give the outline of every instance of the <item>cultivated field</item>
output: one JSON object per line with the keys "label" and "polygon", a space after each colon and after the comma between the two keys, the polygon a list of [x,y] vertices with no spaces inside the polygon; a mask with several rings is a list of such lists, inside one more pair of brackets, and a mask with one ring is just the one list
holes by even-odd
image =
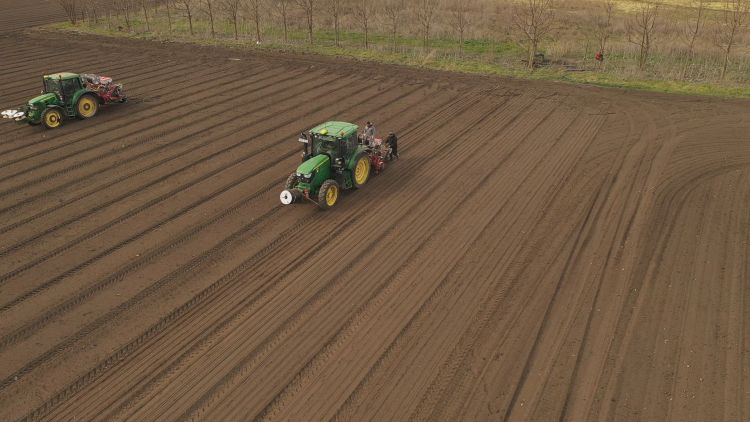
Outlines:
{"label": "cultivated field", "polygon": [[[66,70],[104,73],[125,84],[131,102],[105,108],[92,120],[68,122],[58,130],[0,123],[0,420],[245,420],[249,419],[340,420],[748,420],[750,408],[750,102],[667,96],[448,74],[311,57],[298,57],[19,31],[31,17],[17,11],[0,24],[0,109],[18,106],[39,91],[41,74]],[[298,132],[330,119],[376,122],[379,130],[399,133],[402,158],[327,213],[307,205],[282,207],[277,199],[284,180],[299,162]],[[23,2],[3,0],[7,9]]]}

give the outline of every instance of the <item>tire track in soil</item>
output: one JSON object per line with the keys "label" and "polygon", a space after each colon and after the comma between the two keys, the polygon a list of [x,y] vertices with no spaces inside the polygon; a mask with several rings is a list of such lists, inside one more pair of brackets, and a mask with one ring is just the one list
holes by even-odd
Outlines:
{"label": "tire track in soil", "polygon": [[[120,249],[124,244],[132,242],[135,238],[139,238],[147,233],[152,232],[157,228],[163,226],[175,218],[184,214],[217,195],[256,175],[267,168],[267,166],[257,170],[254,169],[250,174],[238,180],[233,181],[209,197],[180,210],[177,214],[152,226],[110,249],[103,251],[95,257],[84,262],[89,266],[93,261],[101,258],[112,252],[113,249]],[[72,269],[46,283],[23,295],[16,298],[12,301],[4,304],[0,308],[0,313],[9,311],[19,303],[62,281],[69,276],[79,271],[83,268],[79,266]],[[257,150],[248,154],[240,157],[231,162],[227,166],[215,170],[216,173],[225,171],[229,168],[242,162],[257,154]],[[0,350],[4,349],[8,344],[16,341],[19,337],[18,333],[13,333],[0,339]],[[147,204],[140,208],[134,209],[127,213],[130,217],[142,211],[147,206],[151,204]],[[188,186],[185,185],[176,187],[169,194],[175,194],[184,191]],[[296,119],[290,118],[286,123],[277,125],[277,128],[290,123]],[[80,238],[70,243],[71,247],[80,243]],[[201,175],[196,180],[205,180],[207,176]],[[281,158],[287,158],[297,153],[293,152]],[[275,143],[280,143],[284,141],[283,137]],[[401,96],[403,97],[409,93],[415,91],[408,91]],[[164,197],[160,197],[159,202],[163,201]]]}
{"label": "tire track in soil", "polygon": [[[298,325],[306,320],[305,314],[314,313],[314,308],[319,308],[319,304],[334,292],[340,291],[340,286],[347,285],[342,279],[344,275],[350,273],[357,264],[371,248],[366,246],[346,267],[333,276],[322,289],[315,292],[311,299],[306,300],[298,310],[282,324],[291,326],[283,329],[277,328],[274,332],[280,332],[271,338],[263,340],[260,346],[256,346],[255,350],[243,359],[241,363],[229,372],[229,376],[219,380],[211,389],[186,412],[181,414],[180,418],[193,417],[195,412],[200,412],[206,402],[215,402],[217,396],[223,395],[230,386],[224,384],[235,385],[248,375],[242,373],[249,371],[243,367],[258,365],[270,351],[270,347],[283,340],[276,340],[274,337],[286,338],[294,326]],[[485,112],[474,118],[475,122],[467,122],[467,126],[475,127],[481,126],[496,112],[497,108]],[[466,148],[459,154],[454,155],[459,158],[471,151],[476,151],[477,145],[470,144],[462,146]],[[445,157],[451,150],[452,145],[448,144],[445,149],[440,150],[433,156],[438,158]],[[385,236],[393,232],[393,226],[377,236],[376,243]],[[346,299],[341,303],[358,303],[352,299]],[[451,133],[447,138],[451,139],[456,135]],[[432,189],[425,189],[426,196]],[[467,155],[463,162],[469,159],[471,155]],[[415,206],[420,203],[420,200],[415,200]],[[428,209],[439,209],[439,207],[428,207]],[[419,233],[431,232],[426,229]],[[253,396],[257,404],[257,396]],[[375,209],[374,214],[380,214]],[[235,382],[232,378],[238,378]],[[476,120],[479,116],[480,120]]]}
{"label": "tire track in soil", "polygon": [[[453,337],[457,339],[461,336],[450,336],[450,326],[441,326],[439,330],[439,336],[436,331],[435,338],[445,338],[442,344],[426,344],[426,342],[433,342],[437,341],[428,334],[429,325],[438,323],[431,323],[429,320],[420,322],[410,321],[410,325],[414,324],[416,328],[410,329],[412,333],[411,336],[419,336],[420,331],[425,340],[420,340],[419,337],[413,338],[408,335],[409,331],[405,331],[406,338],[400,336],[394,340],[394,345],[389,346],[388,353],[390,354],[389,359],[385,359],[385,362],[391,361],[390,365],[391,369],[387,370],[382,368],[377,371],[381,374],[375,380],[367,381],[366,385],[378,384],[378,379],[388,376],[389,373],[398,378],[409,376],[405,373],[399,371],[395,365],[409,367],[410,362],[402,359],[408,359],[403,354],[405,353],[413,359],[419,351],[418,347],[425,351],[431,350],[436,351],[444,349],[446,354],[453,348],[445,343],[450,342],[457,341],[450,338]],[[482,264],[482,261],[475,262],[471,256],[462,258],[462,260],[469,260],[470,264],[463,265],[469,269],[463,271],[472,271],[473,274],[479,271],[486,272],[493,272],[500,268],[508,264],[508,260],[515,261],[520,248],[523,243],[524,236],[523,233],[529,233],[522,231],[519,225],[527,227],[535,227],[530,222],[532,217],[537,216],[522,215],[526,220],[525,222],[516,220],[505,224],[501,224],[496,228],[504,231],[494,234],[485,232],[481,235],[486,238],[488,242],[480,242],[481,246],[470,246],[477,249],[493,248],[492,243],[496,244],[495,248],[499,247],[498,245],[503,243],[502,239],[507,238],[509,235],[508,231],[513,231],[517,232],[510,239],[510,244],[514,245],[512,251],[505,250],[495,251],[491,254],[486,254],[486,256],[501,256],[502,258],[488,266]],[[471,290],[477,290],[478,292],[473,293],[475,296],[474,302],[466,302],[459,308],[455,309],[455,312],[468,312],[468,309],[477,309],[479,307],[480,297],[483,301],[485,296],[492,296],[487,292],[489,288],[489,284],[502,280],[510,280],[506,277],[499,278],[495,277],[490,277],[484,274],[481,277],[473,275],[455,275],[454,272],[459,270],[454,269],[451,273],[450,277],[457,280],[466,279],[475,280],[480,286],[471,285]],[[514,202],[507,202],[504,208],[523,207],[528,208],[532,203],[532,199],[537,198],[542,198],[546,201],[547,195],[540,195],[541,189],[549,189],[551,188],[543,185],[538,187],[536,193],[528,199],[523,199],[519,198],[521,204]],[[536,138],[542,140],[546,138],[554,140],[559,138],[559,134],[554,132],[549,136],[543,136],[537,131],[534,136],[533,140],[526,141],[526,145],[520,145],[517,147],[524,147],[518,151],[514,150],[513,154],[517,155],[520,157],[528,156],[524,152],[524,148],[528,149],[530,144],[537,143]],[[441,287],[445,292],[441,293],[445,300],[451,300],[458,295],[463,295],[462,291],[467,287],[459,283],[453,288]],[[464,329],[471,331],[477,328],[475,324],[479,319],[479,314],[470,318],[467,316],[463,321],[473,321],[469,328],[463,327],[452,330],[461,333]],[[525,178],[524,184],[526,184],[531,177],[530,174],[533,172],[538,172],[543,161],[537,161],[531,168],[528,173],[524,172]],[[354,417],[349,414],[352,410],[357,408],[356,404],[352,405],[352,400],[349,398],[349,402],[343,411],[339,412],[339,417],[341,417],[342,412],[349,415],[344,419]],[[434,303],[432,298],[429,303],[433,303],[427,309],[440,306],[440,309],[450,309],[450,306],[442,303]],[[422,383],[422,388],[428,391],[431,389],[435,390],[434,384],[430,389],[427,388],[427,379],[423,379]],[[512,196],[517,196],[521,185],[513,191]],[[353,402],[361,403],[362,398],[358,398]],[[434,409],[434,407],[428,405],[423,409]],[[412,392],[410,397],[416,397],[417,392]],[[446,381],[444,385],[454,386],[453,384]],[[365,393],[358,393],[359,397],[365,396]],[[389,402],[389,409],[395,404]],[[559,186],[553,186],[551,187],[559,190]],[[443,359],[436,356],[431,359]],[[425,365],[430,365],[429,361],[425,361]],[[440,372],[447,371],[443,367]],[[549,212],[545,206],[545,213]],[[495,219],[500,219],[500,216],[496,216]],[[387,365],[381,362],[380,366]],[[564,169],[565,173],[570,170]],[[461,311],[461,309],[467,309],[466,311]],[[556,196],[557,192],[551,195]],[[507,210],[503,213],[510,213]],[[407,351],[402,351],[405,347]],[[437,392],[433,390],[433,395]],[[445,330],[449,333],[444,334]],[[453,354],[457,353],[454,349]],[[424,311],[429,314],[430,311]],[[536,160],[539,160],[539,155]],[[464,289],[457,291],[457,289]],[[481,292],[481,296],[476,296],[480,294]],[[370,391],[372,394],[372,387]],[[439,399],[432,402],[439,401]],[[434,415],[430,417],[435,418]],[[557,143],[561,143],[559,140]],[[454,299],[457,301],[460,299]],[[382,400],[386,400],[384,397]],[[388,394],[384,392],[383,394]]]}
{"label": "tire track in soil", "polygon": [[[70,188],[82,183],[84,179],[80,178],[67,181],[51,189],[31,195],[27,195],[21,200],[0,210],[0,213],[5,213],[16,210],[22,206],[32,204],[33,202],[58,193],[63,189]],[[178,131],[163,131],[156,135],[144,136],[137,142],[142,145],[146,145],[154,142],[162,138],[179,133]],[[188,134],[179,138],[168,145],[160,141],[152,151],[159,151],[163,150],[168,151],[167,147],[174,145],[180,146],[186,144],[185,142],[179,143],[179,141],[190,140],[192,134]],[[146,152],[126,160],[117,162],[115,167],[133,162],[140,163],[144,163],[143,158],[151,158],[155,156]],[[176,155],[171,156],[168,160],[162,160],[165,163],[206,145],[210,145],[210,141],[198,140],[200,143],[193,148]],[[106,173],[106,169],[90,173],[86,176],[90,177],[99,176]],[[159,164],[149,166],[141,168],[143,170],[150,170]],[[204,128],[198,132],[205,132],[212,128]],[[86,184],[87,188],[91,184]],[[179,130],[184,130],[184,127]]]}
{"label": "tire track in soil", "polygon": [[[121,176],[112,181],[89,190],[73,198],[59,201],[53,206],[26,217],[22,220],[14,222],[0,228],[0,235],[29,223],[39,218],[50,214],[55,211],[88,197],[95,193],[100,192],[113,186],[120,182],[131,179],[141,173],[152,169],[173,159],[174,158],[166,158],[152,165],[132,171]],[[11,220],[9,217],[7,220]]]}
{"label": "tire track in soil", "polygon": [[[123,74],[133,75],[132,82],[142,80],[141,76],[148,74],[157,72],[160,67],[163,71],[175,68],[182,69],[186,69],[190,68],[190,64],[176,63],[172,63],[165,67],[162,63],[153,66],[151,71],[144,72],[142,67],[144,63],[152,63],[154,62],[145,60],[137,63],[129,62],[126,65],[111,67],[106,66],[107,61],[103,61],[94,63],[92,69],[81,72],[79,73],[95,73],[113,77],[116,83],[122,82],[116,75]],[[36,95],[33,90],[24,87],[12,92],[5,91],[3,101],[10,103],[25,103],[27,99],[34,97]],[[38,72],[39,66],[35,63],[26,68],[8,72],[10,76],[27,74],[31,72]],[[56,64],[56,69],[67,69],[59,71],[67,71],[78,72],[79,69],[70,70],[68,66],[63,66],[64,63],[75,63],[80,62],[80,58],[76,57],[65,61],[61,64]],[[19,76],[11,86],[17,87],[22,85],[25,86],[28,81]],[[49,71],[44,71],[34,76],[33,81],[39,83],[44,74],[50,74]],[[134,73],[128,69],[137,69],[140,73]],[[27,80],[32,82],[32,77]]]}
{"label": "tire track in soil", "polygon": [[[382,288],[377,289],[369,299],[349,318],[344,326],[320,350],[303,368],[289,385],[261,412],[260,419],[272,419],[277,417],[284,407],[284,401],[289,401],[289,396],[301,391],[308,391],[309,383],[314,382],[320,374],[321,367],[334,359],[331,355],[349,341],[348,337],[359,331],[360,325],[368,323],[366,315],[370,315],[385,306],[384,301],[396,288],[392,285],[405,283],[410,277],[404,274],[414,267],[414,262],[420,262],[416,257],[429,259],[437,245],[446,243],[442,240],[435,240],[439,235],[454,236],[446,233],[447,222],[457,223],[460,217],[455,210],[446,214],[449,219],[433,226],[439,227],[427,241],[420,242],[418,248],[405,260],[404,264],[388,277]],[[487,149],[494,139],[500,137],[509,127],[517,122],[534,100],[530,100],[510,109],[509,116],[502,118],[498,116],[493,119],[493,127],[479,132],[493,134],[483,140],[479,149]],[[482,198],[482,204],[494,204],[490,197],[480,195],[479,191],[487,186],[489,181],[504,164],[505,160],[497,160],[493,160],[487,163],[475,163],[476,168],[489,168],[467,196]],[[312,405],[315,401],[307,395],[302,400],[312,404],[307,410],[308,415],[321,407]],[[425,265],[431,270],[458,258],[454,256],[434,265]],[[472,233],[472,237],[483,230],[474,227],[461,235]],[[468,208],[465,198],[457,204],[459,208]],[[432,299],[414,302],[422,304],[421,308]],[[440,280],[432,295],[439,289],[444,280]],[[546,116],[541,115],[541,122],[548,118],[554,108]],[[315,415],[321,418],[330,418],[334,415]],[[474,204],[471,213],[481,204]],[[428,242],[434,243],[431,248],[426,247]],[[405,303],[403,299],[399,297],[398,302]],[[460,241],[463,245],[472,242]],[[457,242],[457,237],[451,240]],[[420,277],[427,277],[420,273]],[[390,305],[388,309],[395,309]]]}
{"label": "tire track in soil", "polygon": [[[221,81],[226,79],[231,80],[233,76],[228,76],[219,80],[214,81],[215,85],[204,86],[198,91],[170,102],[177,105],[160,112],[158,116],[153,115],[156,110],[152,109],[143,110],[143,114],[149,114],[155,123],[145,127],[141,126],[146,119],[141,119],[138,126],[132,132],[122,133],[104,143],[86,147],[82,150],[71,152],[61,156],[56,156],[54,160],[48,162],[36,163],[32,166],[0,178],[2,184],[9,180],[31,172],[36,172],[40,169],[93,150],[115,144],[131,135],[151,129],[160,128],[164,126],[163,122],[159,122],[158,118],[166,118],[167,113],[176,112],[174,117],[199,110],[204,110],[221,105],[225,99],[213,95],[213,101],[207,102],[196,101],[192,106],[197,109],[186,109],[184,105],[175,103],[189,100],[194,96],[200,99],[199,95],[212,91],[221,85]],[[275,82],[271,82],[256,88],[252,85],[265,82],[278,76],[272,72],[264,69],[260,73],[271,73],[268,77],[249,82],[235,92],[242,94],[250,93],[253,89],[262,90],[271,87],[276,84],[294,79],[296,75],[291,75]],[[16,161],[3,163],[4,168],[14,163],[18,163],[89,139],[91,138],[84,136],[75,141],[53,147],[47,150],[29,155],[21,158]],[[54,172],[28,181],[28,185],[31,186],[68,172],[81,166],[80,162]],[[116,153],[123,153],[140,143],[128,144],[126,148],[117,149],[88,160],[103,158]],[[0,198],[27,187],[23,183],[14,187],[7,188],[0,192]],[[152,138],[157,138],[169,134],[172,130],[161,130],[158,135]],[[203,122],[191,122],[189,126]],[[240,101],[236,97],[234,101]],[[128,125],[123,123],[123,127]]]}
{"label": "tire track in soil", "polygon": [[[209,298],[202,296],[210,294],[215,295],[222,291],[214,292],[220,288],[226,288],[228,283],[240,273],[249,271],[256,265],[255,262],[263,256],[265,256],[271,251],[265,250],[260,253],[256,256],[252,257],[246,261],[229,273],[203,291],[190,302],[175,311],[175,317],[181,316],[186,312],[200,303],[206,303]],[[305,219],[301,224],[297,225],[293,230],[289,230],[270,243],[275,245],[279,242],[290,237],[293,234],[298,234],[305,227],[309,219]],[[109,362],[99,366],[98,370],[105,369],[113,363],[123,361],[125,354],[121,357],[116,355]],[[163,321],[153,327],[154,330],[158,329],[161,332],[167,329],[162,325],[166,321]],[[149,330],[144,335],[151,334],[148,338],[153,337]],[[462,103],[467,103],[467,100],[463,100]],[[315,218],[314,214],[309,218]],[[122,348],[121,350],[127,350],[127,348]]]}
{"label": "tire track in soil", "polygon": [[[450,270],[444,270],[445,276],[441,279],[440,283],[432,292],[427,300],[420,302],[419,311],[411,315],[409,322],[405,324],[398,334],[392,340],[388,346],[369,369],[366,374],[361,380],[339,411],[337,418],[342,418],[341,415],[350,412],[346,409],[354,409],[358,406],[351,404],[355,402],[360,402],[362,394],[361,391],[366,386],[373,383],[372,379],[378,371],[382,371],[383,364],[394,355],[399,348],[403,347],[403,344],[412,344],[410,343],[405,343],[404,336],[410,331],[419,330],[412,327],[422,325],[416,322],[430,307],[435,306],[436,299],[443,292],[447,290],[446,283],[450,275],[454,273],[461,261],[466,258],[466,255],[453,258],[457,260]],[[569,127],[573,124],[573,119],[567,118],[565,113],[559,113],[556,119],[550,120],[545,126],[541,123],[533,125],[522,126],[517,129],[520,133],[513,136],[505,136],[515,141],[509,148],[508,153],[502,156],[502,159],[493,164],[507,172],[508,160],[518,155],[523,156],[523,147],[528,148],[539,148],[533,145],[538,142],[526,141],[529,137],[541,130],[546,130],[550,132],[549,138],[554,139],[559,138],[566,129],[551,129],[560,126]],[[540,166],[541,162],[537,156],[537,163],[530,168],[532,169],[525,173],[524,180],[529,179],[531,174]],[[516,196],[524,183],[518,183],[510,196]],[[505,205],[498,209],[498,213],[502,211],[510,204],[506,201]],[[494,220],[499,218],[499,214],[495,214],[490,220]],[[477,268],[479,263],[472,263],[471,266]],[[496,203],[488,198],[486,203]],[[537,135],[538,139],[539,138],[544,140],[545,136]],[[473,244],[466,247],[471,248]],[[392,374],[397,377],[400,375]],[[484,233],[483,236],[489,236]],[[545,119],[549,118],[548,114]],[[495,195],[501,194],[496,192]],[[379,354],[382,352],[375,352]]]}
{"label": "tire track in soil", "polygon": [[[118,133],[118,137],[105,143],[87,147],[80,152],[85,152],[98,147],[114,144],[119,140],[138,133],[139,131],[133,131],[122,133],[120,129],[132,127],[132,123],[114,119],[97,122],[96,127],[85,124],[90,122],[80,121],[80,128],[76,132],[77,138],[66,142],[53,145],[46,145],[50,140],[47,136],[51,131],[40,129],[35,133],[42,137],[36,141],[13,147],[1,152],[0,156],[6,157],[11,154],[34,146],[41,145],[43,149],[5,161],[2,165],[6,167],[39,157],[45,154],[49,154],[88,141],[94,141],[99,138],[102,132]],[[161,108],[182,101],[200,100],[204,93],[211,92],[221,85],[222,81],[230,81],[238,75],[242,74],[241,69],[234,72],[223,72],[221,78],[215,79],[209,84],[201,85],[199,90],[183,92],[184,96],[179,100],[175,99],[144,109],[139,109],[128,114],[132,118],[148,117],[162,112]],[[130,110],[123,110],[123,106],[130,106],[136,103],[131,102],[114,109],[107,109],[115,117]],[[264,69],[252,73],[248,76],[253,77],[260,74],[269,73],[268,80],[274,77],[274,69]],[[54,133],[62,133],[66,130],[72,130],[69,125],[54,131]],[[56,163],[54,162],[31,163],[39,167]],[[184,106],[177,105],[166,110],[166,112],[177,110]],[[171,87],[164,87],[155,91],[157,94],[162,91],[171,90]],[[2,180],[7,180],[15,176],[13,174],[4,176]],[[186,81],[180,84],[176,84],[175,89],[179,89],[182,85],[189,83]],[[263,78],[252,83],[264,82]],[[188,88],[195,88],[194,83]],[[21,127],[28,131],[29,127]],[[55,158],[59,158],[59,152]]]}
{"label": "tire track in soil", "polygon": [[[280,180],[277,180],[267,186],[265,190],[271,189],[277,187],[280,182]],[[20,371],[16,376],[29,371]],[[3,383],[1,384],[0,385],[0,389],[2,389],[2,386],[6,384],[7,383]],[[258,194],[261,194],[259,193],[255,195],[253,195],[253,197],[257,197]]]}
{"label": "tire track in soil", "polygon": [[[130,105],[136,101],[142,101],[144,96],[148,101],[155,97],[161,97],[160,93],[167,93],[180,90],[186,86],[191,86],[195,84],[191,81],[186,80],[178,82],[174,82],[173,74],[162,74],[161,77],[148,77],[149,86],[134,91],[129,90],[130,83],[136,82],[142,78],[128,78],[128,84],[125,88],[131,99]],[[20,142],[25,142],[21,145],[10,148],[4,150],[0,150],[0,157],[10,153],[34,146],[47,141],[46,136],[50,133],[45,130],[36,130],[30,134],[30,126],[26,125],[13,125],[14,129],[1,131],[0,132],[9,136],[23,134],[25,139],[18,138],[3,142],[0,142],[0,146]],[[218,73],[227,74],[226,69],[222,69],[218,67],[207,67],[193,73],[194,76],[203,79],[208,79],[208,76]],[[100,133],[110,131],[115,119],[109,120],[97,121],[97,127],[101,128]],[[107,112],[117,110],[117,104],[114,109],[106,108]],[[145,90],[146,95],[139,95],[140,90]],[[240,74],[242,70],[235,70],[234,75]],[[185,70],[191,69],[191,65],[185,65]],[[8,129],[11,125],[6,125],[1,129]],[[130,117],[136,113],[131,113]],[[30,136],[35,134],[35,138]],[[63,129],[68,128],[65,125]],[[80,133],[80,130],[75,133]],[[142,76],[146,74],[139,74]]]}
{"label": "tire track in soil", "polygon": [[[10,246],[0,252],[0,258],[20,248],[46,234],[48,234],[44,232],[27,238],[19,243]],[[212,143],[213,142],[206,141],[181,152],[174,156],[173,156],[168,160],[162,160],[166,162],[185,155]],[[188,134],[178,138],[178,140],[170,142],[169,144],[163,143],[155,149],[165,149],[167,145],[176,144],[182,141],[187,140],[192,137],[192,134]],[[244,128],[250,127],[254,124],[260,123],[263,119],[259,118],[244,126]],[[222,152],[242,144],[249,140],[243,139],[244,142],[237,142],[231,147],[225,148]],[[66,224],[58,224],[59,227],[54,227],[47,231],[53,231],[65,225]],[[206,160],[214,157],[217,153],[204,158]],[[7,278],[4,276],[0,276],[0,283]],[[122,165],[124,161],[120,161],[117,165]],[[142,153],[139,155],[147,155],[147,153]]]}

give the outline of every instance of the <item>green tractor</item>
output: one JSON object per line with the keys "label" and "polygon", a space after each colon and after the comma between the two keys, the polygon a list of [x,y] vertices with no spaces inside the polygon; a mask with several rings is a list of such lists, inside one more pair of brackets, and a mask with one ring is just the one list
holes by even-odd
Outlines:
{"label": "green tractor", "polygon": [[100,105],[111,103],[121,103],[127,101],[122,85],[113,83],[110,77],[88,74],[78,74],[65,72],[43,76],[43,85],[42,94],[32,99],[24,106],[18,109],[6,110],[0,113],[2,117],[14,120],[19,123],[27,123],[31,125],[38,125],[42,124],[47,128],[58,128],[65,119],[79,118],[84,119],[93,117],[97,114]]}
{"label": "green tractor", "polygon": [[337,203],[342,189],[359,189],[369,180],[374,161],[380,168],[383,152],[379,147],[375,147],[376,140],[363,144],[358,133],[358,126],[351,123],[332,121],[322,124],[301,135],[299,139],[304,145],[303,163],[288,178],[280,197],[282,204],[286,205],[307,200],[317,204],[323,211],[332,207]]}

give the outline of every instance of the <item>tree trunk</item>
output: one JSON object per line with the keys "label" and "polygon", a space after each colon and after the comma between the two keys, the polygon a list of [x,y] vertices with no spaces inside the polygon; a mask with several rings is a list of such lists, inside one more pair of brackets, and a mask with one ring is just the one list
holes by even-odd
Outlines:
{"label": "tree trunk", "polygon": [[211,34],[212,38],[215,38],[215,32],[214,19],[212,7],[212,2],[209,0],[207,2],[208,7],[209,17],[211,28]]}
{"label": "tree trunk", "polygon": [[260,14],[259,9],[258,11],[256,7],[255,13],[254,20],[255,18],[256,38],[256,42],[260,43],[263,40],[261,40],[260,19]]}
{"label": "tree trunk", "polygon": [[459,31],[459,51],[460,55],[463,55],[464,43],[464,31],[465,30],[461,29]]}
{"label": "tree trunk", "polygon": [[126,26],[129,32],[131,29],[131,27],[129,13],[129,6],[126,5],[124,9],[125,20],[126,22]]}
{"label": "tree trunk", "polygon": [[334,18],[335,41],[335,43],[336,47],[340,47],[340,43],[339,26],[339,22],[338,15],[335,15]]}
{"label": "tree trunk", "polygon": [[284,38],[284,42],[287,43],[288,43],[288,30],[287,19],[286,14],[285,14],[282,19],[283,20]]}
{"label": "tree trunk", "polygon": [[194,36],[194,30],[193,25],[192,14],[190,9],[189,6],[186,12],[189,23],[189,28],[191,36]]}
{"label": "tree trunk", "polygon": [[726,73],[728,66],[730,53],[732,45],[733,44],[728,44],[726,49],[725,51],[722,70],[721,73],[720,78],[723,82],[725,79]]}
{"label": "tree trunk", "polygon": [[309,9],[307,17],[308,29],[309,41],[310,45],[314,45],[313,30],[313,11]]}
{"label": "tree trunk", "polygon": [[530,41],[530,42],[528,54],[529,55],[528,60],[528,66],[529,70],[533,71],[534,69],[534,62],[537,46],[537,42],[534,40]]}
{"label": "tree trunk", "polygon": [[141,2],[144,14],[145,21],[146,25],[146,28],[147,32],[150,32],[150,26],[149,22],[147,9],[145,0],[142,0]]}
{"label": "tree trunk", "polygon": [[171,15],[170,4],[168,0],[166,3],[166,8],[168,20],[168,27],[170,34],[172,31],[172,20]]}
{"label": "tree trunk", "polygon": [[368,26],[367,22],[365,22],[364,27],[364,45],[365,49],[368,49],[369,45],[368,41]]}

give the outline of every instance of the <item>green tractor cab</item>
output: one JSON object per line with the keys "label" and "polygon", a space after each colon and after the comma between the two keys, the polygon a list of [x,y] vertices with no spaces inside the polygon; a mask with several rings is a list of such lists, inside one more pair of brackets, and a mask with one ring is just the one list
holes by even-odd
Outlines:
{"label": "green tractor cab", "polygon": [[299,141],[304,144],[303,163],[288,178],[280,197],[282,204],[286,205],[307,200],[316,204],[322,209],[329,209],[337,203],[342,190],[357,189],[365,185],[371,174],[372,158],[376,153],[375,148],[359,143],[358,126],[351,123],[333,121],[322,124],[300,135]]}
{"label": "green tractor cab", "polygon": [[19,123],[27,123],[31,125],[38,125],[42,124],[47,128],[56,128],[62,125],[64,120],[75,118],[85,119],[93,117],[97,114],[100,105],[116,102],[124,103],[127,99],[124,93],[122,85],[112,83],[112,78],[90,74],[79,74],[64,72],[42,76],[43,87],[41,95],[33,98],[24,106],[18,109],[6,110],[0,113],[3,118],[11,119]]}

